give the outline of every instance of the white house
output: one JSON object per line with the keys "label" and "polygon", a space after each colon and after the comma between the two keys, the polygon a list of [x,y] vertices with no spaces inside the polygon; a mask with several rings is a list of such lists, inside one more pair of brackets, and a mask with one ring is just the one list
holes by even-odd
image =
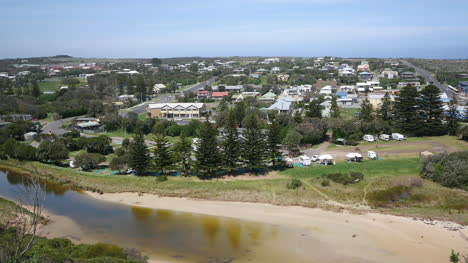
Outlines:
{"label": "white house", "polygon": [[153,92],[156,93],[160,93],[167,88],[164,84],[160,83],[159,84],[155,84],[153,87]]}
{"label": "white house", "polygon": [[281,68],[279,67],[274,67],[271,69],[271,73],[274,74],[276,74],[281,72]]}
{"label": "white house", "polygon": [[272,105],[266,110],[271,111],[275,111],[279,113],[290,113],[293,107],[293,103],[284,99],[279,99]]}
{"label": "white house", "polygon": [[206,110],[206,107],[204,103],[156,103],[154,104],[149,104],[147,108],[147,116],[153,118],[176,118],[193,119],[199,119]]}
{"label": "white house", "polygon": [[333,93],[332,86],[328,85],[324,87],[320,90],[319,94],[326,95],[331,95]]}

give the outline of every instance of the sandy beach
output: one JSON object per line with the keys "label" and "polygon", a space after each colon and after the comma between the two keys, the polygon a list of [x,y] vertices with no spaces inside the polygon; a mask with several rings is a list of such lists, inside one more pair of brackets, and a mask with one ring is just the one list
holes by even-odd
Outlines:
{"label": "sandy beach", "polygon": [[[147,194],[140,196],[136,193],[108,193],[104,194],[88,193],[92,197],[101,200],[148,208],[169,210],[234,218],[276,225],[297,231],[303,236],[310,236],[324,245],[324,249],[328,249],[334,253],[350,259],[348,262],[363,262],[363,257],[368,262],[448,262],[451,249],[468,255],[468,231],[465,227],[457,231],[451,231],[443,227],[449,225],[456,225],[445,222],[435,222],[427,223],[417,219],[374,213],[357,214],[346,212],[336,213],[315,208],[293,207],[283,207],[266,204],[252,203],[196,200],[181,198],[163,197]],[[291,240],[292,244],[285,240],[285,249],[292,249],[299,253],[303,253],[306,260],[308,249],[306,245]],[[330,260],[325,260],[322,262],[335,262],[332,255]]]}

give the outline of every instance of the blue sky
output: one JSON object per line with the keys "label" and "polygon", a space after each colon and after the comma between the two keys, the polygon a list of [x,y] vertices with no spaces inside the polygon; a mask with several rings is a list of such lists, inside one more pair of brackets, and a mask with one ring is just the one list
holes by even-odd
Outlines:
{"label": "blue sky", "polygon": [[101,57],[124,58],[200,56],[318,56],[326,55],[348,57],[410,57],[433,58],[468,58],[468,0],[393,0],[387,1],[365,0],[167,0],[142,1],[98,0],[0,0],[2,14],[0,18],[0,58],[10,58],[66,54],[79,57]]}

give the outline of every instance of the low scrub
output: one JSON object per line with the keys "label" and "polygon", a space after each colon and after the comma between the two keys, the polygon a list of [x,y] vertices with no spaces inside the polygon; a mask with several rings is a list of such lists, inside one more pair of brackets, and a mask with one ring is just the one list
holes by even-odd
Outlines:
{"label": "low scrub", "polygon": [[374,207],[384,207],[399,206],[404,202],[419,203],[431,200],[428,195],[415,191],[415,188],[420,188],[423,184],[423,180],[417,177],[402,177],[395,181],[391,187],[384,189],[371,192],[367,197],[369,204]]}
{"label": "low scrub", "polygon": [[[26,253],[21,262],[102,262],[125,263],[142,263],[147,262],[147,258],[143,256],[137,251],[124,249],[114,245],[99,243],[92,245],[83,244],[77,245],[73,244],[70,240],[58,238],[54,239],[50,239],[38,237],[30,250]],[[0,262],[11,262],[15,249],[16,228],[0,229]]]}
{"label": "low scrub", "polygon": [[298,179],[291,179],[287,184],[287,188],[290,189],[297,189],[303,186],[302,181],[301,181]]}
{"label": "low scrub", "polygon": [[[356,172],[351,172],[347,174],[345,173],[340,173],[326,174],[321,176],[324,177],[336,183],[339,183],[345,185],[357,183],[363,180],[364,176],[362,173]],[[321,186],[327,186],[325,185],[321,184],[323,185]]]}
{"label": "low scrub", "polygon": [[441,184],[447,187],[460,188],[468,190],[468,151],[462,151],[464,152],[445,153],[437,154],[432,156],[426,157],[422,160],[421,176],[425,178]]}

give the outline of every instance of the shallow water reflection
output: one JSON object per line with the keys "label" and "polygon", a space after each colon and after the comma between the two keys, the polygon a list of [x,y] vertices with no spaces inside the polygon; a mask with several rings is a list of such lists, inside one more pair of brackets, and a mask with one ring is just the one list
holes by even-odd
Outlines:
{"label": "shallow water reflection", "polygon": [[[69,187],[56,184],[47,184],[43,189],[46,195],[45,209],[51,213],[69,218],[75,222],[86,236],[98,241],[112,243],[127,247],[134,247],[153,254],[162,254],[177,258],[196,259],[196,262],[219,262],[243,256],[249,251],[264,240],[270,241],[276,238],[276,231],[275,226],[243,221],[236,219],[211,216],[166,210],[132,207],[97,200],[73,190]],[[0,196],[15,200],[19,188],[25,184],[22,175],[0,172]]]}

